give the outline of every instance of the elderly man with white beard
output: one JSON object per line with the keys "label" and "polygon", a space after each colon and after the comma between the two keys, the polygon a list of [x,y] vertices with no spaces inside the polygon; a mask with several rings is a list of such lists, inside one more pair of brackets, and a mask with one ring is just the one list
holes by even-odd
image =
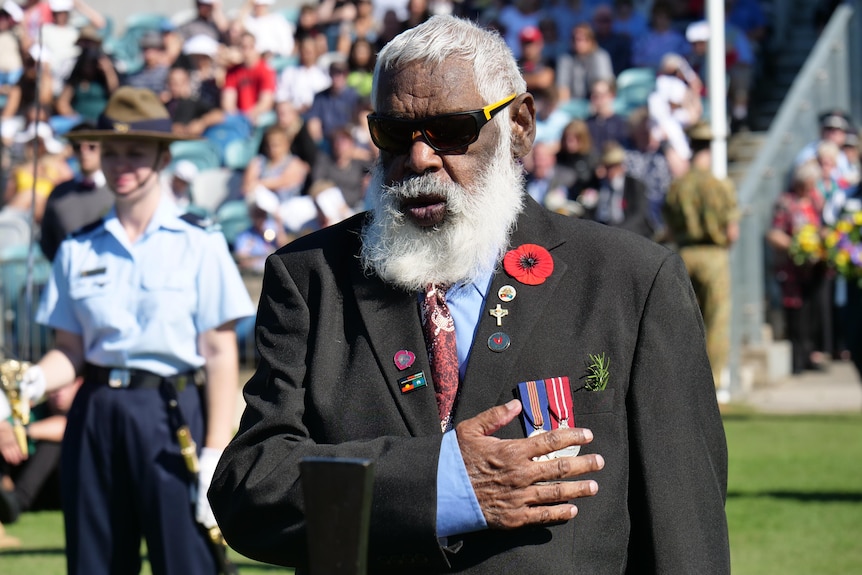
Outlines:
{"label": "elderly man with white beard", "polygon": [[238,432],[220,462],[208,496],[227,541],[237,552],[262,561],[308,570],[307,537],[299,463],[306,457],[365,458],[375,463],[367,568],[373,573],[728,573],[729,555],[724,503],[726,494],[726,444],[715,397],[699,311],[684,266],[675,254],[632,233],[547,212],[526,194],[520,160],[532,149],[536,110],[513,58],[498,34],[453,17],[437,16],[393,39],[378,55],[368,129],[381,152],[368,192],[376,203],[371,211],[295,241],[268,258],[255,331],[260,364],[244,391],[247,406]]}

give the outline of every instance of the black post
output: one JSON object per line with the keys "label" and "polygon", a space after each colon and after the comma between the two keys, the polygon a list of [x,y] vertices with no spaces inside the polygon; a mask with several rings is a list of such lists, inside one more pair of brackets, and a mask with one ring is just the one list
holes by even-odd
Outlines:
{"label": "black post", "polygon": [[367,552],[374,466],[372,461],[363,459],[331,458],[304,458],[301,463],[301,477],[305,505],[310,575],[365,575],[367,567]]}

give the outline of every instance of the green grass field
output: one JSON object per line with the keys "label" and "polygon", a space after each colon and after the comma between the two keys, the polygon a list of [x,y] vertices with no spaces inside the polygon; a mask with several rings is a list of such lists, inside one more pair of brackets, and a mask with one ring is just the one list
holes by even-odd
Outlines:
{"label": "green grass field", "polygon": [[[862,572],[862,415],[808,416],[777,416],[730,414],[725,416],[730,460],[727,512],[730,526],[733,571],[735,575],[857,575]],[[58,512],[27,513],[16,523],[7,527],[8,534],[22,539],[22,547],[0,551],[0,564],[3,573],[26,573],[36,575],[61,575],[64,571],[62,521]],[[233,554],[242,574],[283,574],[291,571],[250,562]]]}

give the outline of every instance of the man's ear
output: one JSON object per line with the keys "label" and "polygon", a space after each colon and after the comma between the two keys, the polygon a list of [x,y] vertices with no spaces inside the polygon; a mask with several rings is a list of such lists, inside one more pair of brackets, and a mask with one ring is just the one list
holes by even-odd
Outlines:
{"label": "man's ear", "polygon": [[517,158],[521,158],[527,155],[530,151],[534,142],[536,126],[535,123],[536,114],[535,109],[535,103],[532,95],[527,92],[517,97],[510,107],[511,111],[510,116],[512,124],[512,148],[513,156]]}

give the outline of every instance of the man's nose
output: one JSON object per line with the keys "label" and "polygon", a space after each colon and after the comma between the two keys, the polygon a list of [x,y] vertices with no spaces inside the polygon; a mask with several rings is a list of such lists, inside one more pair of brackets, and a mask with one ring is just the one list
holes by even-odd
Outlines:
{"label": "man's nose", "polygon": [[435,150],[431,147],[426,138],[419,129],[412,133],[411,137],[412,141],[407,153],[407,159],[406,164],[409,169],[414,172],[420,174],[432,169],[437,168],[441,166],[441,159]]}

